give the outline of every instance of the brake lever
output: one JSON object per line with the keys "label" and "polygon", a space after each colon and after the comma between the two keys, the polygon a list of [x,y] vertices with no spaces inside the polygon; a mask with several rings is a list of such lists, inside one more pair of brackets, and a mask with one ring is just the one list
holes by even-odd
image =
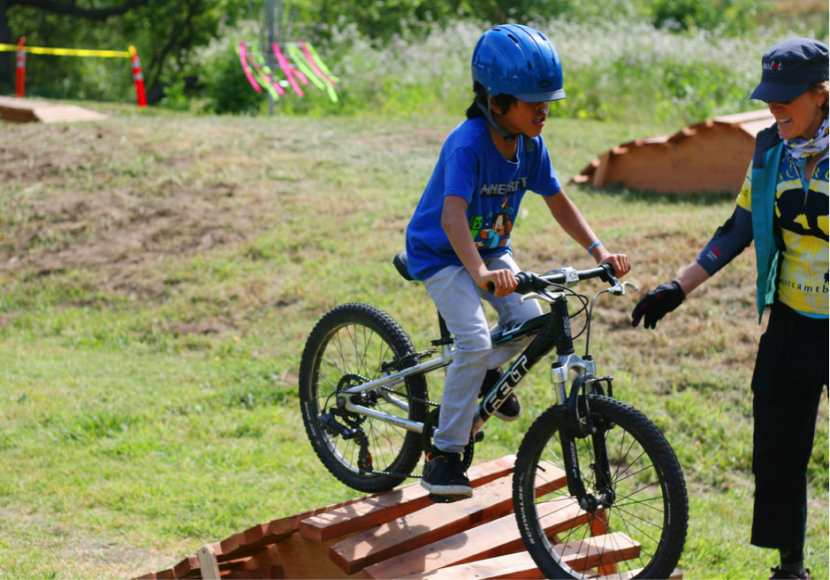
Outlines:
{"label": "brake lever", "polygon": [[542,290],[538,292],[533,292],[523,295],[520,300],[520,304],[522,304],[527,300],[537,300],[549,303],[553,303],[562,298],[563,294],[562,292],[551,292],[547,290]]}
{"label": "brake lever", "polygon": [[621,283],[618,280],[616,285],[606,290],[616,296],[622,296],[626,293],[625,289],[628,285],[628,287],[632,287],[635,291],[639,291],[639,287],[635,284],[629,281],[625,281]]}

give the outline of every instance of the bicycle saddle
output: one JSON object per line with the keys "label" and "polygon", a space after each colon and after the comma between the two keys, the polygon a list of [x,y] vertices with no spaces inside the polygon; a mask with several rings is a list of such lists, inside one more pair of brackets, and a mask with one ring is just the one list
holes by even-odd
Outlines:
{"label": "bicycle saddle", "polygon": [[393,262],[397,270],[401,276],[405,279],[409,281],[415,281],[408,271],[408,260],[407,255],[405,251],[399,253],[394,257]]}

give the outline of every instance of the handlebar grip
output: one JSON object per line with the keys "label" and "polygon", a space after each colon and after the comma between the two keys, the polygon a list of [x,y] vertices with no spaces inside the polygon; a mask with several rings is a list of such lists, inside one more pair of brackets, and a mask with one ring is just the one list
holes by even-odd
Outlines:
{"label": "handlebar grip", "polygon": [[531,292],[544,290],[549,285],[547,281],[535,274],[530,272],[521,272],[516,275],[517,285],[515,292],[525,295]]}
{"label": "handlebar grip", "polygon": [[604,275],[601,275],[600,278],[605,282],[612,285],[616,284],[618,282],[615,277],[615,270],[612,264],[606,263],[601,266],[605,271]]}
{"label": "handlebar grip", "polygon": [[[517,283],[517,288],[513,291],[516,293],[523,294],[527,294],[534,291],[542,290],[548,286],[548,282],[537,275],[530,272],[520,272],[515,275]],[[488,282],[487,289],[491,294],[495,293],[495,284],[491,282]]]}

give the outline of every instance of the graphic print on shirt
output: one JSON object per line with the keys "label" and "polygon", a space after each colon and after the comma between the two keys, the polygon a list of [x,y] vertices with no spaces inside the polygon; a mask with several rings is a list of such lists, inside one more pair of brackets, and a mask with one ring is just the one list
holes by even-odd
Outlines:
{"label": "graphic print on shirt", "polygon": [[[778,299],[792,308],[804,313],[827,316],[828,312],[828,297],[830,290],[828,283],[828,165],[827,157],[818,163],[811,176],[806,194],[797,168],[790,155],[785,153],[780,164],[776,187],[775,224],[784,244],[778,282]],[[751,166],[737,200],[739,206],[751,211]]]}
{"label": "graphic print on shirt", "polygon": [[[782,169],[779,180],[786,188],[777,190],[776,217],[780,226],[784,229],[803,236],[812,236],[828,242],[828,197],[815,190],[811,190],[805,195],[797,169],[791,164],[782,164]],[[819,163],[811,175],[811,184],[819,180],[827,181],[828,177],[827,164],[821,172]]]}
{"label": "graphic print on shirt", "polygon": [[494,212],[489,212],[483,216],[476,216],[470,219],[471,234],[476,245],[479,250],[487,250],[505,246],[509,239],[513,226],[514,209],[508,206],[509,197],[504,197],[500,208]]}
{"label": "graphic print on shirt", "polygon": [[818,163],[811,176],[809,190],[805,193],[802,181],[795,164],[789,156],[785,156],[780,167],[779,180],[776,192],[775,223],[780,229],[785,248],[779,283],[779,299],[796,310],[818,314],[827,314],[828,286],[828,165],[826,161]]}

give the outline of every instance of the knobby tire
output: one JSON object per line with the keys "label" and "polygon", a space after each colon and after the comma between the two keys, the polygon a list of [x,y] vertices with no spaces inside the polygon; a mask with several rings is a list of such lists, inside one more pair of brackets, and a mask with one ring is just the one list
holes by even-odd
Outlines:
{"label": "knobby tire", "polygon": [[[377,419],[341,411],[336,420],[348,427],[362,429],[367,438],[372,462],[372,472],[359,468],[360,444],[354,439],[345,439],[339,434],[322,426],[318,420],[321,414],[337,408],[336,391],[383,377],[382,364],[403,361],[393,372],[417,364],[417,357],[405,358],[416,351],[405,332],[391,316],[368,304],[350,303],[336,307],[321,318],[309,336],[301,360],[299,393],[303,420],[309,439],[319,459],[336,478],[349,487],[365,493],[375,493],[389,490],[402,483],[415,468],[422,453],[421,435]],[[387,391],[370,393],[363,398],[361,405],[423,423],[427,414],[427,390],[425,376],[419,375],[408,378],[391,393]],[[391,396],[408,404],[408,412],[393,405],[385,398]]]}
{"label": "knobby tire", "polygon": [[614,498],[613,504],[591,512],[583,510],[569,493],[559,432],[567,424],[561,406],[550,408],[537,419],[524,437],[517,456],[513,484],[514,505],[518,525],[526,547],[545,578],[583,578],[621,574],[625,577],[650,578],[668,578],[676,567],[685,543],[688,520],[688,497],[682,471],[673,451],[659,429],[641,412],[620,401],[599,395],[587,395],[587,402],[595,424],[599,426],[598,434],[577,440],[579,469],[586,488],[591,491],[602,486],[591,465],[596,460],[595,445],[604,443],[608,455]]}

